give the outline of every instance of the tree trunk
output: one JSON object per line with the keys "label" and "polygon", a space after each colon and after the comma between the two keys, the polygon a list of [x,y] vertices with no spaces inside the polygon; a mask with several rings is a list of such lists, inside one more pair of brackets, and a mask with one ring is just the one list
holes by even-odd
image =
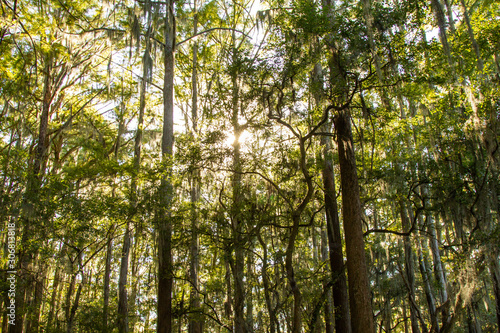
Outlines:
{"label": "tree trunk", "polygon": [[[247,333],[244,311],[245,300],[244,271],[244,240],[242,236],[244,222],[241,215],[241,182],[242,178],[241,171],[241,156],[239,139],[241,135],[242,131],[239,121],[239,88],[237,78],[238,73],[235,68],[231,76],[232,84],[232,109],[231,122],[234,135],[232,163],[234,172],[232,176],[232,193],[233,197],[231,217],[232,215],[232,236],[234,244],[234,251],[235,255],[234,260],[233,274],[234,278],[234,328],[236,332]],[[233,45],[233,64],[237,64],[237,50],[235,46],[236,39],[233,31],[232,41]]]}
{"label": "tree trunk", "polygon": [[[404,236],[403,239],[405,259],[405,279],[407,283],[408,293],[408,300],[410,307],[410,319],[411,323],[412,333],[419,333],[418,316],[417,318],[418,310],[415,298],[415,282],[414,269],[413,265],[414,261],[413,259],[414,255],[411,245],[410,240],[410,236]],[[410,229],[410,225],[404,202],[400,202],[399,205],[403,231],[407,233]]]}
{"label": "tree trunk", "polygon": [[249,333],[253,332],[254,321],[253,306],[253,297],[251,285],[253,284],[252,277],[254,276],[252,275],[254,263],[254,256],[251,248],[248,252],[247,259],[247,272],[246,276],[247,280],[247,286],[248,284],[246,295],[246,326]]}
{"label": "tree trunk", "polygon": [[[200,173],[195,164],[191,179],[191,228],[190,263],[190,280],[191,284],[190,297],[190,309],[195,312],[189,317],[189,333],[202,333],[203,329],[203,317],[201,313],[198,278],[199,264],[199,238],[198,231],[199,227],[197,206],[200,198]],[[198,103],[197,60],[198,46],[196,40],[193,45],[192,80],[192,136],[197,138],[198,128]],[[198,26],[197,0],[194,0],[193,36],[197,34]],[[197,162],[193,161],[193,164]]]}
{"label": "tree trunk", "polygon": [[322,144],[324,144],[323,157],[323,168],[322,172],[324,189],[325,206],[327,225],[326,224],[328,238],[330,267],[333,284],[333,300],[335,308],[335,325],[337,332],[343,332],[348,333],[352,331],[350,318],[348,294],[342,247],[342,242],[336,197],[335,181],[333,169],[332,157],[330,152],[331,146],[330,138],[322,137]]}
{"label": "tree trunk", "polygon": [[259,229],[257,236],[260,243],[263,251],[262,266],[262,278],[264,290],[264,294],[267,308],[269,316],[269,333],[276,333],[276,326],[275,326],[278,321],[276,316],[272,302],[271,294],[269,277],[267,272],[268,266],[268,254],[267,245],[261,234]]}
{"label": "tree trunk", "polygon": [[78,273],[78,272],[71,274],[71,278],[69,286],[68,286],[66,295],[65,304],[64,308],[65,312],[66,330],[69,330],[69,325],[71,313],[71,301],[75,286],[76,281],[76,277]]}
{"label": "tree trunk", "polygon": [[380,60],[378,56],[377,48],[375,42],[374,34],[373,29],[373,17],[371,9],[371,0],[362,0],[363,12],[364,17],[367,29],[368,39],[369,44],[373,55],[377,77],[381,83],[384,82],[384,79],[381,71]]}
{"label": "tree trunk", "polygon": [[131,285],[132,285],[130,298],[129,299],[130,328],[133,333],[135,330],[135,324],[137,320],[136,310],[137,311],[136,305],[136,301],[139,287],[138,274],[138,258],[140,249],[141,239],[141,225],[136,226],[134,240],[132,244],[131,274]]}
{"label": "tree trunk", "polygon": [[418,252],[419,268],[424,286],[424,290],[429,310],[430,319],[431,325],[429,332],[438,332],[439,326],[437,317],[437,313],[435,301],[432,291],[431,282],[431,275],[428,269],[429,265],[426,256],[424,256],[424,249],[426,254],[429,251],[423,239],[423,220],[422,215],[418,216],[419,222],[419,226],[421,233],[418,237]]}
{"label": "tree trunk", "polygon": [[347,267],[349,286],[349,295],[352,333],[375,333],[367,267],[364,246],[361,216],[361,206],[353,140],[351,129],[351,122],[350,115],[348,110],[342,110],[335,117],[335,126],[337,134],[342,192],[343,214],[343,218],[346,242]]}
{"label": "tree trunk", "polygon": [[[433,260],[434,272],[436,280],[438,284],[441,305],[440,306],[442,309],[441,313],[442,317],[442,324],[447,323],[449,319],[450,315],[449,310],[448,299],[447,284],[443,265],[441,259],[434,218],[432,212],[428,212],[426,218],[426,224],[428,229],[429,239]],[[429,205],[428,200],[429,196],[429,192],[425,184],[421,192],[423,196],[426,201],[426,205]]]}
{"label": "tree trunk", "polygon": [[[158,278],[157,333],[172,333],[172,298],[173,276],[172,239],[172,227],[169,209],[173,196],[173,186],[171,183],[170,175],[171,171],[169,166],[167,166],[167,176],[162,176],[159,192],[159,206],[157,212],[158,252]],[[166,11],[164,61],[164,89],[163,93],[164,111],[162,145],[162,162],[170,166],[170,161],[173,156],[173,124],[174,102],[174,69],[175,29],[174,4],[173,0],[168,0]]]}
{"label": "tree trunk", "polygon": [[491,261],[490,268],[492,278],[493,286],[494,297],[496,302],[496,308],[497,328],[499,333],[500,333],[500,266],[498,260],[498,256],[496,252],[495,254],[497,255],[493,256],[493,257]]}
{"label": "tree trunk", "polygon": [[225,315],[228,320],[231,318],[233,311],[233,305],[232,296],[233,298],[231,279],[231,266],[230,262],[233,260],[231,258],[232,254],[230,249],[225,249],[224,252],[225,275],[226,291],[226,299],[224,305],[224,311]]}
{"label": "tree trunk", "polygon": [[40,263],[38,268],[38,272],[36,275],[34,283],[35,285],[33,300],[32,305],[32,309],[29,314],[29,317],[26,324],[26,332],[31,333],[36,333],[39,331],[40,321],[40,315],[42,303],[43,294],[47,270],[47,264],[40,259]]}
{"label": "tree trunk", "polygon": [[[326,219],[326,229],[328,238],[329,258],[330,263],[331,277],[333,284],[332,293],[329,293],[329,297],[333,297],[333,306],[331,310],[335,307],[335,327],[337,331],[347,333],[351,332],[348,295],[342,247],[342,239],[336,198],[335,177],[333,169],[332,144],[331,139],[326,136],[322,136],[320,142],[323,147],[322,155],[319,162],[322,167],[322,174],[324,190],[324,196]],[[321,65],[316,64],[314,70],[312,81],[316,88],[313,92],[316,102],[317,107],[321,106],[322,95],[323,75]],[[330,132],[332,126],[325,124],[323,127],[323,132]],[[329,307],[327,303],[325,306]]]}
{"label": "tree trunk", "polygon": [[111,264],[113,245],[113,240],[111,232],[111,228],[108,235],[107,245],[104,278],[103,302],[103,324],[104,332],[109,332],[108,326],[109,304],[110,286]]}
{"label": "tree trunk", "polygon": [[293,257],[295,249],[295,244],[299,231],[301,216],[307,206],[313,197],[314,190],[314,186],[312,181],[312,177],[309,172],[306,161],[307,160],[306,147],[306,139],[301,136],[297,136],[299,143],[299,148],[300,154],[298,163],[304,180],[307,185],[307,191],[301,202],[291,211],[292,225],[290,231],[288,242],[285,254],[285,268],[288,282],[294,300],[293,307],[292,322],[291,329],[292,333],[298,333],[302,332],[302,297],[300,289],[295,278],[295,273],[293,265]]}
{"label": "tree trunk", "polygon": [[454,36],[455,32],[455,26],[454,22],[452,5],[450,2],[450,0],[444,0],[444,5],[445,3],[448,18],[448,22],[450,29],[451,32]]}
{"label": "tree trunk", "polygon": [[[42,165],[45,158],[47,147],[47,135],[50,110],[53,97],[53,87],[51,74],[52,70],[52,59],[48,56],[45,57],[44,76],[42,103],[38,136],[38,140],[32,167],[28,175],[28,179],[22,205],[21,219],[23,222],[23,227],[21,240],[21,244],[33,244],[34,234],[37,227],[39,194],[41,186],[41,178],[43,175]],[[19,264],[22,278],[19,280],[18,287],[16,294],[16,325],[9,325],[9,333],[21,333],[24,325],[24,317],[26,313],[25,299],[29,299],[29,292],[34,289],[31,284],[34,280],[31,271],[31,266],[33,259],[36,255],[37,250],[28,246],[20,252],[19,259]]]}
{"label": "tree trunk", "polygon": [[[122,300],[119,300],[119,309],[118,313],[119,319],[119,330],[122,329],[128,331],[130,326],[134,332],[136,317],[135,303],[137,292],[137,268],[136,268],[138,241],[140,237],[140,226],[136,226],[135,236],[133,239],[133,245],[131,245],[130,221],[133,221],[137,213],[138,193],[137,176],[139,175],[141,167],[141,156],[145,108],[146,104],[147,83],[150,79],[152,72],[152,63],[150,59],[151,39],[150,40],[151,24],[151,14],[148,14],[147,27],[145,38],[145,48],[142,61],[143,69],[142,77],[140,83],[139,111],[137,128],[134,143],[134,171],[132,174],[130,188],[130,212],[128,217],[127,226],[123,241],[122,260],[120,274],[120,282],[123,277],[126,285],[128,270],[128,260],[130,253],[130,248],[132,247],[133,254],[132,263],[132,273],[131,282],[133,285],[130,299],[128,299],[125,287],[120,293]],[[127,267],[125,267],[125,259],[127,262]],[[130,316],[130,324],[128,319]]]}
{"label": "tree trunk", "polygon": [[[328,288],[326,299],[324,306],[325,333],[334,333],[335,324],[334,323],[334,305],[333,296],[331,288]],[[327,226],[321,230],[321,258],[323,262],[329,261],[329,249],[327,245],[328,240],[327,231],[328,226]],[[346,296],[346,305],[348,310],[348,300]],[[350,321],[348,319],[347,323],[350,325]],[[347,286],[345,290],[347,296]],[[324,283],[325,288],[327,283]]]}
{"label": "tree trunk", "polygon": [[82,280],[79,285],[76,293],[74,302],[70,309],[68,318],[67,323],[67,333],[71,333],[73,330],[74,325],[74,321],[79,304],[79,302],[82,290],[86,282],[86,278],[85,274],[82,269],[80,272],[81,274]]}
{"label": "tree trunk", "polygon": [[301,293],[299,288],[295,279],[295,274],[293,266],[293,256],[295,248],[295,241],[298,235],[300,220],[300,215],[294,214],[292,218],[293,225],[289,236],[288,243],[286,251],[285,264],[287,278],[293,297],[294,301],[293,306],[292,333],[300,333],[302,329]]}
{"label": "tree trunk", "polygon": [[[130,219],[132,215],[131,213],[127,219],[120,258],[120,265],[118,287],[118,298],[117,321],[118,333],[128,333],[128,314],[127,283],[130,247]],[[121,118],[117,135],[115,150],[115,161],[118,161],[118,156],[119,148],[121,145],[121,136],[125,127],[123,118]],[[135,189],[131,188],[131,203],[134,204],[135,194]],[[135,179],[132,179],[132,186],[134,186]],[[113,190],[113,197],[114,195],[114,188]]]}
{"label": "tree trunk", "polygon": [[470,21],[468,10],[464,0],[460,0],[460,3],[463,11],[464,19],[466,24],[469,37],[477,59],[477,67],[480,73],[481,72],[483,71],[483,60],[482,62],[479,46],[475,38],[473,29],[472,28]]}
{"label": "tree trunk", "polygon": [[[51,294],[49,310],[46,328],[49,332],[52,329],[52,325],[55,317],[54,314],[55,313],[59,297],[61,273],[60,262],[58,262],[58,264],[55,268],[54,278],[52,286],[52,294]],[[63,244],[63,248],[64,250],[64,246]]]}
{"label": "tree trunk", "polygon": [[117,323],[119,333],[127,333],[129,330],[128,313],[127,284],[128,269],[130,248],[130,226],[128,222],[127,223],[123,241],[123,245],[121,255],[121,259],[119,279],[118,304],[118,309],[117,313],[118,319],[118,325]]}
{"label": "tree trunk", "polygon": [[454,71],[454,67],[452,58],[451,53],[451,49],[449,45],[446,30],[446,22],[442,6],[439,0],[431,0],[431,6],[438,25],[439,31],[439,37],[450,68]]}

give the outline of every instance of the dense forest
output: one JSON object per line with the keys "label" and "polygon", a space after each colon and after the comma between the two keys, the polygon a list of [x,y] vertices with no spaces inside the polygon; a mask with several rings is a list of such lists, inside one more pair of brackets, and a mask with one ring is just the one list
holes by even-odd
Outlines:
{"label": "dense forest", "polygon": [[2,0],[0,22],[0,243],[1,332],[108,332],[217,332],[254,333],[500,332],[500,2],[491,0],[67,0]]}

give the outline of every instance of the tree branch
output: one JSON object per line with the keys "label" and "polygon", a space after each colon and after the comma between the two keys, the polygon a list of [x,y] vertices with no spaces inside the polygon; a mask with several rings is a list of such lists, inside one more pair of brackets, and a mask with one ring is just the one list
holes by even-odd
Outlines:
{"label": "tree branch", "polygon": [[[211,28],[204,31],[200,32],[177,43],[176,46],[177,47],[186,42],[200,35],[208,33],[215,30],[224,30],[237,32],[243,35],[247,38],[251,38],[248,35],[241,31],[233,28],[229,28],[218,27],[214,28]],[[159,42],[163,45],[165,44],[163,43]]]}

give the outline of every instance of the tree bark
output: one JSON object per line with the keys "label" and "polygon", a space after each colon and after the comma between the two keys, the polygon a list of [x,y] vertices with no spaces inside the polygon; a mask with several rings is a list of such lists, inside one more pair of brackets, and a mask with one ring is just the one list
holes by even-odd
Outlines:
{"label": "tree bark", "polygon": [[[438,284],[440,299],[442,310],[441,312],[442,320],[442,324],[447,323],[449,319],[450,315],[449,310],[449,306],[444,305],[449,302],[448,301],[447,283],[443,265],[442,263],[437,236],[435,223],[434,218],[432,212],[428,212],[426,218],[426,222],[428,230],[430,247],[433,259],[434,272],[436,280]],[[426,201],[426,205],[429,205],[428,199],[429,195],[429,191],[425,185],[422,189],[422,195]]]}
{"label": "tree bark", "polygon": [[483,60],[482,62],[479,46],[475,38],[473,29],[472,28],[470,21],[469,14],[467,7],[464,0],[460,0],[460,2],[462,9],[464,17],[464,20],[466,24],[469,37],[470,40],[473,48],[476,55],[477,65],[479,72],[483,72]]}
{"label": "tree bark", "polygon": [[[326,299],[324,306],[325,333],[334,333],[335,324],[334,321],[334,305],[333,296],[331,288],[328,288]],[[329,260],[329,248],[327,245],[328,241],[327,230],[328,226],[327,226],[321,230],[321,259],[325,262]],[[348,300],[346,296],[346,304],[348,310]],[[324,283],[324,287],[326,287],[327,283]],[[348,324],[350,324],[350,320],[347,320]],[[345,290],[347,296],[347,287]]]}
{"label": "tree bark", "polygon": [[[68,285],[66,296],[64,309],[65,311],[66,331],[70,330],[71,305],[71,301],[75,286],[76,282],[76,278],[78,274],[78,272],[71,274],[71,278],[69,286]],[[71,268],[73,271],[73,263]]]}
{"label": "tree bark", "polygon": [[247,285],[248,285],[246,293],[246,326],[249,333],[253,332],[254,321],[253,304],[253,297],[252,290],[251,286],[253,282],[252,281],[253,276],[252,273],[254,266],[254,256],[251,248],[247,255],[247,271],[246,275],[247,281]]}
{"label": "tree bark", "polygon": [[157,213],[158,255],[158,280],[157,333],[172,333],[172,299],[173,277],[172,238],[172,227],[169,209],[173,196],[173,186],[170,178],[171,168],[170,166],[173,155],[173,124],[174,102],[174,74],[175,28],[174,5],[173,0],[168,0],[166,11],[164,57],[164,87],[163,94],[164,112],[162,146],[162,160],[167,166],[167,176],[162,176],[159,192],[159,205]]}
{"label": "tree bark", "polygon": [[[331,310],[335,307],[335,327],[338,332],[351,333],[348,293],[345,273],[344,258],[342,248],[342,239],[336,197],[335,178],[333,164],[333,159],[331,151],[332,147],[332,143],[330,138],[326,136],[322,136],[320,142],[323,147],[323,151],[319,162],[322,168],[323,187],[326,218],[326,228],[328,239],[328,244],[331,278],[333,283],[332,292],[328,294],[333,298],[333,306]],[[320,64],[316,64],[314,70],[312,79],[315,90],[313,92],[316,102],[317,107],[321,106],[322,94],[323,76],[322,69]],[[326,133],[331,131],[331,125],[324,124],[322,131]],[[326,303],[324,307],[330,307]]]}
{"label": "tree bark", "polygon": [[[123,238],[122,249],[120,257],[120,265],[118,287],[118,298],[117,321],[118,333],[127,333],[129,329],[128,314],[128,304],[127,285],[128,271],[130,248],[130,215],[127,219],[125,227],[125,232]],[[120,119],[120,123],[117,135],[115,150],[115,161],[118,161],[119,148],[121,145],[121,136],[125,127],[123,119]],[[132,199],[131,202],[133,202],[135,194],[131,188]],[[132,183],[134,183],[134,179],[132,179]]]}
{"label": "tree bark", "polygon": [[67,323],[67,331],[65,332],[69,333],[73,332],[75,316],[78,308],[81,294],[83,288],[86,283],[86,277],[83,269],[80,271],[82,280],[81,281],[78,287],[74,302],[70,309],[68,318]]}
{"label": "tree bark", "polygon": [[341,110],[335,117],[335,126],[337,134],[341,178],[344,228],[346,241],[347,269],[348,274],[351,323],[353,333],[373,333],[375,332],[367,267],[364,246],[361,215],[361,208],[356,162],[351,129],[351,123],[350,115],[348,110]]}
{"label": "tree bark", "polygon": [[[407,283],[408,293],[408,302],[410,306],[410,318],[412,333],[420,333],[418,322],[418,310],[416,301],[415,296],[415,286],[414,265],[413,267],[414,259],[413,260],[414,254],[412,249],[410,239],[410,235],[403,237],[404,250],[405,260],[405,279]],[[404,202],[400,201],[399,205],[403,231],[407,232],[411,229],[410,225]]]}
{"label": "tree bark", "polygon": [[293,297],[294,301],[293,306],[292,333],[300,333],[302,329],[301,293],[298,285],[295,279],[295,274],[293,266],[293,256],[295,248],[295,241],[298,235],[300,220],[300,216],[295,213],[292,217],[293,226],[290,232],[288,243],[286,251],[285,264],[287,278]]}
{"label": "tree bark", "polygon": [[[141,156],[144,121],[144,114],[146,106],[147,81],[149,80],[152,72],[152,64],[150,60],[151,38],[150,40],[151,26],[151,12],[147,16],[147,28],[145,36],[145,47],[143,57],[143,71],[140,83],[139,111],[137,128],[134,143],[134,171],[132,174],[130,188],[130,213],[128,219],[126,232],[124,236],[122,256],[122,265],[129,258],[131,246],[133,247],[132,270],[132,274],[131,281],[133,285],[130,300],[127,296],[126,289],[123,293],[123,298],[126,302],[127,309],[123,303],[121,307],[122,311],[117,314],[123,318],[131,315],[130,320],[130,324],[133,332],[136,320],[135,307],[135,303],[137,291],[137,272],[136,263],[138,243],[140,236],[140,226],[136,226],[135,231],[134,243],[131,245],[130,223],[137,214],[138,192],[137,178],[140,172],[141,166]],[[122,276],[126,279],[128,274],[128,267],[123,267],[125,271]],[[123,322],[121,326],[129,330],[128,318],[127,322]]]}
{"label": "tree bark", "polygon": [[454,35],[456,30],[455,27],[453,15],[452,5],[450,2],[450,0],[444,0],[444,3],[446,7],[446,10],[448,18],[448,23],[450,28],[450,32]]}
{"label": "tree bark", "polygon": [[268,266],[268,254],[267,245],[261,234],[259,229],[257,236],[263,250],[262,267],[262,278],[264,290],[264,295],[269,316],[269,333],[276,333],[276,323],[279,327],[279,323],[275,313],[275,309],[273,305],[271,294],[269,277],[267,272]]}
{"label": "tree bark", "polygon": [[447,58],[448,63],[451,69],[454,71],[454,67],[452,58],[451,53],[451,49],[449,45],[446,30],[446,22],[442,6],[439,0],[431,0],[431,6],[434,13],[435,18],[437,22],[439,30],[439,38],[443,47],[443,51],[444,51]]}
{"label": "tree bark", "polygon": [[[429,266],[428,261],[423,252],[428,253],[428,248],[425,244],[422,233],[424,232],[422,231],[418,237],[418,252],[419,268],[424,286],[424,291],[425,293],[429,311],[431,326],[429,333],[438,332],[439,328],[436,306],[434,297],[432,292],[431,281],[431,275],[428,269]],[[423,227],[423,220],[422,215],[418,216],[420,231]]]}
{"label": "tree bark", "polygon": [[34,282],[35,286],[32,305],[32,310],[29,315],[26,325],[26,332],[31,333],[36,333],[39,331],[40,321],[40,315],[46,276],[47,271],[47,267],[46,263],[40,260],[38,271],[35,278]]}
{"label": "tree bark", "polygon": [[325,206],[327,225],[326,224],[328,238],[330,267],[333,284],[333,300],[335,308],[335,327],[338,332],[343,332],[348,333],[352,331],[349,309],[349,303],[347,285],[345,273],[344,258],[342,247],[342,242],[336,197],[335,180],[334,176],[332,159],[330,151],[331,147],[330,138],[322,137],[322,144],[324,144],[323,157],[323,167],[322,174],[323,178]]}
{"label": "tree bark", "polygon": [[490,264],[490,269],[492,278],[493,286],[493,290],[495,301],[496,308],[497,328],[499,333],[500,333],[500,265],[498,261],[498,251],[493,257]]}
{"label": "tree bark", "polygon": [[231,122],[234,135],[232,158],[233,158],[232,165],[234,172],[232,176],[232,192],[233,198],[231,215],[232,219],[232,236],[234,244],[234,251],[235,255],[234,260],[233,274],[234,280],[234,327],[235,331],[245,333],[247,330],[244,311],[245,299],[244,272],[244,254],[243,250],[245,242],[242,236],[244,227],[244,223],[241,212],[242,201],[241,200],[241,183],[242,179],[241,168],[241,156],[239,139],[242,133],[242,129],[239,123],[239,100],[238,71],[235,65],[238,61],[237,56],[238,51],[235,46],[236,40],[235,33],[233,32],[232,40],[233,56],[232,62],[234,66],[231,76],[232,88],[232,107]]}
{"label": "tree bark", "polygon": [[128,310],[127,285],[128,270],[130,247],[130,225],[127,221],[123,242],[123,245],[121,255],[121,259],[119,279],[118,302],[118,309],[117,313],[118,317],[118,325],[117,323],[119,333],[126,333],[129,331]]}
{"label": "tree bark", "polygon": [[381,71],[380,60],[378,54],[374,36],[373,27],[373,17],[371,9],[371,0],[362,0],[363,12],[364,17],[367,29],[368,41],[373,54],[373,55],[377,76],[380,82],[385,82]]}
{"label": "tree bark", "polygon": [[[50,112],[53,97],[52,63],[52,59],[48,54],[45,58],[42,104],[39,127],[38,138],[33,164],[28,176],[27,184],[23,200],[21,216],[23,227],[21,240],[21,244],[33,244],[34,234],[38,223],[37,219],[39,218],[37,213],[41,186],[41,179],[44,173],[42,169],[47,149],[47,135]],[[34,280],[32,273],[30,272],[33,259],[36,255],[37,250],[29,246],[21,251],[19,257],[19,266],[22,273],[18,283],[18,289],[16,293],[16,325],[9,325],[9,333],[21,333],[24,325],[24,317],[27,312],[25,301],[29,298],[30,291],[34,289],[31,284]]]}
{"label": "tree bark", "polygon": [[226,248],[224,251],[225,278],[226,288],[226,299],[224,305],[224,312],[227,319],[230,320],[233,312],[233,298],[231,278],[231,266],[230,262],[232,261],[231,257],[232,255],[231,250]]}
{"label": "tree bark", "polygon": [[46,326],[46,328],[49,332],[52,328],[52,326],[54,319],[54,313],[56,310],[57,302],[59,298],[60,272],[61,270],[59,264],[55,269],[54,278],[52,286],[52,291],[50,301],[49,311]]}
{"label": "tree bark", "polygon": [[104,332],[108,332],[109,328],[108,327],[109,305],[110,285],[111,264],[112,252],[113,248],[112,246],[113,242],[112,235],[110,230],[108,237],[105,264],[104,280],[103,301],[103,322]]}
{"label": "tree bark", "polygon": [[135,324],[137,321],[137,317],[136,313],[137,309],[136,305],[137,295],[139,290],[138,271],[139,267],[138,258],[140,249],[141,239],[141,225],[137,225],[135,231],[134,240],[132,243],[132,248],[131,271],[131,284],[132,286],[129,302],[130,327],[133,333],[135,330]]}
{"label": "tree bark", "polygon": [[[198,229],[199,227],[197,206],[200,198],[200,173],[195,164],[191,179],[191,228],[190,263],[190,281],[191,285],[190,296],[190,309],[195,312],[189,318],[188,329],[189,333],[202,333],[203,329],[203,317],[201,313],[201,309],[199,291],[198,275],[199,267],[199,240]],[[198,133],[198,80],[197,68],[198,64],[197,58],[198,50],[198,45],[196,41],[193,43],[192,80],[191,84],[192,88],[192,135],[195,139]],[[193,4],[194,8],[193,29],[193,35],[196,35],[198,31],[198,23],[197,0],[194,0]],[[193,160],[193,164],[197,163]]]}

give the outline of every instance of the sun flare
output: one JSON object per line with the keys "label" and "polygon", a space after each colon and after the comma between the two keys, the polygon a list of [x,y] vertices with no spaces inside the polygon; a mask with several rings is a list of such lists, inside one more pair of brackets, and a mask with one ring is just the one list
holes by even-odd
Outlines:
{"label": "sun flare", "polygon": [[[235,137],[234,133],[230,132],[231,133],[228,133],[224,142],[226,146],[232,146],[235,142]],[[245,143],[250,137],[251,136],[249,132],[245,131],[243,131],[240,135],[238,141],[241,144],[239,145],[244,145]]]}

